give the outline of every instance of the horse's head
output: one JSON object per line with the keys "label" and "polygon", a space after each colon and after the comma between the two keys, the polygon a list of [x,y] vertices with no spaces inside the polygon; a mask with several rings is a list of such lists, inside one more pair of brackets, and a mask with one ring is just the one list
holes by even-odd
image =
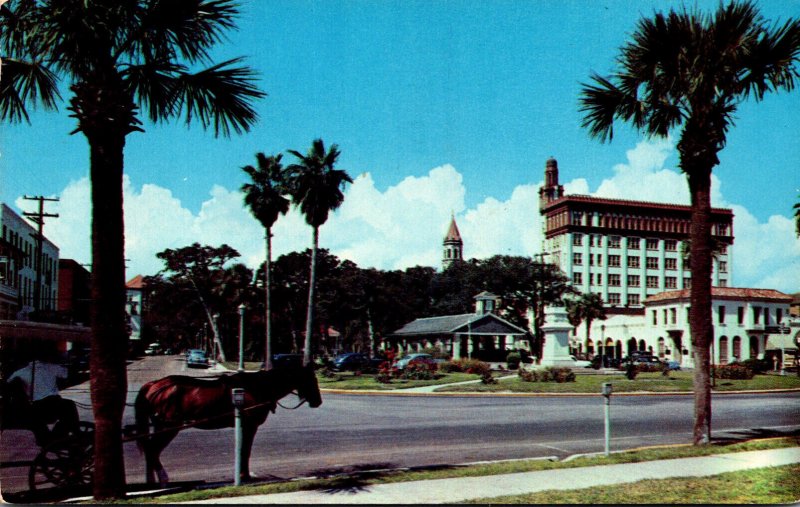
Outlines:
{"label": "horse's head", "polygon": [[313,408],[319,407],[322,403],[321,395],[319,389],[314,367],[313,364],[309,364],[301,367],[297,379],[297,386],[298,396],[302,399],[308,402],[309,406]]}

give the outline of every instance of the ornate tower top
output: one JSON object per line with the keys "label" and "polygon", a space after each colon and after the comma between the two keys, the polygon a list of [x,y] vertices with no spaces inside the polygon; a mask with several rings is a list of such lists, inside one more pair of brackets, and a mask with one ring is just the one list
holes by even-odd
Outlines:
{"label": "ornate tower top", "polygon": [[455,216],[451,215],[451,221],[446,235],[443,242],[443,258],[442,263],[444,270],[455,262],[463,260],[463,242],[454,217]]}
{"label": "ornate tower top", "polygon": [[544,208],[544,206],[553,201],[563,197],[564,193],[563,185],[559,185],[558,165],[557,160],[552,157],[547,159],[545,167],[545,176],[544,183],[539,191],[540,199],[540,209]]}

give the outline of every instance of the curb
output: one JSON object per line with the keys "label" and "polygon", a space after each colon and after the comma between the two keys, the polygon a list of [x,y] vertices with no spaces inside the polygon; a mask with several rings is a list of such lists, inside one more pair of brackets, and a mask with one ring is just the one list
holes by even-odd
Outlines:
{"label": "curb", "polygon": [[[360,396],[373,395],[411,397],[417,396],[438,397],[485,397],[489,396],[498,397],[575,397],[600,396],[600,393],[530,393],[496,392],[491,393],[483,392],[406,392],[401,390],[389,391],[364,390],[327,389],[321,388],[320,393]],[[615,392],[612,396],[670,396],[683,395],[687,396],[694,395],[694,391],[661,392],[635,391],[633,392]],[[712,395],[763,394],[774,394],[800,392],[800,388],[792,389],[758,390],[712,392]]]}

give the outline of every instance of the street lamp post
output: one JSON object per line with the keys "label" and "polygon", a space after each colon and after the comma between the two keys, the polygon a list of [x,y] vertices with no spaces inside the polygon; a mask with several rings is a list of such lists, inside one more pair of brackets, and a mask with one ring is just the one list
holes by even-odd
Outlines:
{"label": "street lamp post", "polygon": [[215,313],[213,316],[213,330],[212,345],[212,349],[213,365],[216,366],[217,364],[217,346],[218,328],[219,330],[218,324],[219,314]]}
{"label": "street lamp post", "polygon": [[244,319],[245,307],[244,302],[238,306],[240,322],[239,331],[239,351],[238,372],[243,372],[244,370],[243,356],[244,350],[243,344],[244,340]]}

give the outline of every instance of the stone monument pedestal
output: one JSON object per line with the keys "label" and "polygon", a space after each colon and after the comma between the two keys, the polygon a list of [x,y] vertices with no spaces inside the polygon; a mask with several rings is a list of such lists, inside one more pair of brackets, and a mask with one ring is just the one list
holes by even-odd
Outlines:
{"label": "stone monument pedestal", "polygon": [[545,324],[541,327],[544,340],[542,356],[540,366],[569,367],[574,367],[575,363],[571,356],[569,348],[569,333],[573,326],[569,323],[565,307],[549,306],[545,308]]}

